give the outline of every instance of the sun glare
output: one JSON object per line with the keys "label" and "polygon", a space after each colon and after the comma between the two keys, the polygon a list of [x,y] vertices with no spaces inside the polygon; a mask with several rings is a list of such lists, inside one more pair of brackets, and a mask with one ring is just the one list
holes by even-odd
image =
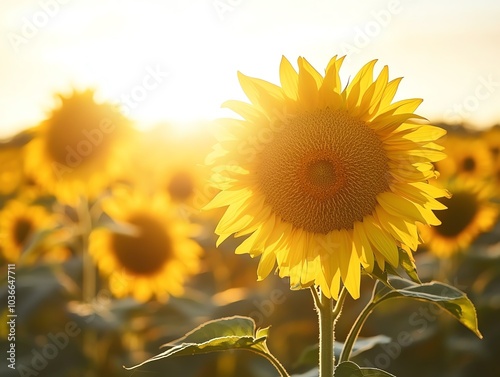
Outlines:
{"label": "sun glare", "polygon": [[[221,26],[216,13],[194,11],[186,4],[123,3],[118,10],[115,6],[100,7],[98,13],[92,7],[84,7],[75,3],[59,11],[65,12],[65,17],[54,18],[52,26],[45,31],[48,36],[38,41],[43,52],[40,58],[43,64],[52,67],[44,76],[40,86],[40,96],[44,93],[70,92],[74,88],[81,90],[91,87],[96,91],[97,100],[114,103],[124,114],[135,122],[138,129],[149,129],[154,123],[167,122],[177,128],[180,133],[193,130],[202,122],[221,116],[220,104],[227,98],[235,95],[238,86],[235,71],[233,80],[215,81],[220,71],[219,62],[231,60],[232,50],[226,46],[220,48],[207,42],[217,39]],[[39,109],[40,114],[33,114],[32,119],[43,117],[45,109]],[[50,108],[53,99],[45,99],[45,107]],[[130,28],[128,25],[141,22],[141,28]],[[207,41],[202,48],[197,47],[203,39]],[[93,22],[82,22],[89,19]]]}

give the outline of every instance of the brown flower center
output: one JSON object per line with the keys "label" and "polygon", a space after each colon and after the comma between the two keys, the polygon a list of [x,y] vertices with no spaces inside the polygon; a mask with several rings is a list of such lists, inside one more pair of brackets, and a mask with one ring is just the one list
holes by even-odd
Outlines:
{"label": "brown flower center", "polygon": [[463,160],[462,165],[463,170],[467,172],[472,172],[475,170],[476,164],[475,160],[471,156],[467,157]]}
{"label": "brown flower center", "polygon": [[445,237],[455,237],[467,228],[472,222],[478,210],[478,204],[474,195],[466,192],[460,192],[452,194],[454,195],[450,198],[443,198],[437,199],[448,207],[447,209],[442,211],[436,211],[435,214],[442,223],[435,228],[438,233]]}
{"label": "brown flower center", "polygon": [[163,225],[156,219],[146,214],[138,214],[133,216],[129,219],[129,223],[136,227],[137,235],[114,234],[112,240],[112,247],[115,255],[120,265],[128,272],[132,274],[149,276],[154,274],[163,268],[163,266],[173,257],[172,244],[171,239],[165,230]]}
{"label": "brown flower center", "polygon": [[188,199],[192,195],[194,191],[194,184],[192,176],[186,172],[181,171],[173,175],[170,180],[167,189],[169,193],[173,200],[180,201],[184,201]]}
{"label": "brown flower center", "polygon": [[261,151],[257,156],[257,179],[266,201],[283,220],[307,231],[325,234],[336,229],[352,229],[355,221],[361,221],[365,215],[372,213],[376,205],[376,195],[388,189],[388,160],[381,141],[374,131],[363,122],[352,118],[344,112],[326,109],[304,114],[286,120],[282,131],[274,133],[272,139],[263,145]]}
{"label": "brown flower center", "polygon": [[72,169],[80,169],[88,163],[98,161],[105,161],[111,150],[113,142],[120,132],[121,120],[111,105],[103,104],[97,104],[93,99],[91,93],[80,93],[64,99],[61,107],[53,112],[51,118],[46,121],[48,125],[46,132],[46,152],[54,162]]}
{"label": "brown flower center", "polygon": [[21,218],[16,221],[14,228],[14,232],[13,233],[15,242],[18,246],[22,246],[27,240],[33,231],[33,225],[32,223],[29,219]]}

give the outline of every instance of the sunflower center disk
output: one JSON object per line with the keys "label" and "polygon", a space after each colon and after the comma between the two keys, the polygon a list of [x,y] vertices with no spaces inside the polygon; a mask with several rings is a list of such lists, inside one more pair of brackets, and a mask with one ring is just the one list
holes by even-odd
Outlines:
{"label": "sunflower center disk", "polygon": [[27,219],[19,219],[15,225],[14,232],[14,237],[15,241],[19,246],[23,245],[32,232],[33,230],[33,225],[31,221]]}
{"label": "sunflower center disk", "polygon": [[285,121],[285,125],[280,132],[276,132],[271,140],[262,147],[256,161],[258,183],[267,202],[282,220],[307,231],[324,234],[337,229],[352,229],[355,222],[372,213],[376,205],[376,196],[389,188],[388,183],[389,172],[388,161],[382,142],[374,131],[363,122],[351,117],[344,112],[326,109],[298,115]]}
{"label": "sunflower center disk", "polygon": [[336,174],[334,165],[329,161],[321,160],[319,161],[315,161],[309,164],[307,171],[308,175],[308,180],[314,185],[322,187],[322,186],[327,187],[336,181],[335,180]]}
{"label": "sunflower center disk", "polygon": [[167,189],[173,199],[181,201],[187,200],[194,192],[194,185],[192,177],[188,174],[184,172],[179,172],[173,176],[170,181]]}
{"label": "sunflower center disk", "polygon": [[47,134],[47,152],[54,161],[68,167],[73,168],[79,167],[89,161],[95,161],[103,158],[109,150],[112,134],[103,131],[104,127],[111,127],[105,122],[111,122],[114,114],[103,106],[96,105],[92,102],[87,102],[80,100],[71,99],[66,101],[63,107],[54,113],[49,121],[50,125]]}
{"label": "sunflower center disk", "polygon": [[463,170],[467,172],[472,172],[475,170],[476,164],[474,159],[470,157],[468,157],[463,160]]}
{"label": "sunflower center disk", "polygon": [[136,227],[137,235],[117,234],[113,234],[113,250],[120,264],[125,268],[127,272],[137,275],[149,276],[162,269],[165,264],[171,259],[172,247],[170,238],[160,224],[156,220],[144,215],[137,215],[129,220],[130,224]]}
{"label": "sunflower center disk", "polygon": [[436,215],[442,223],[434,228],[438,233],[445,237],[454,237],[458,235],[468,227],[473,221],[476,215],[478,208],[478,203],[473,195],[463,192],[461,193],[453,193],[452,198],[440,198],[439,201],[446,205],[448,209],[444,211],[436,211]]}

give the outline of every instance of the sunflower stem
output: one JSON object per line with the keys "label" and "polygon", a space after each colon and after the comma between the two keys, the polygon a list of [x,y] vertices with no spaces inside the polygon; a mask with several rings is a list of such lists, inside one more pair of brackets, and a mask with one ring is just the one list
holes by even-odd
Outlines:
{"label": "sunflower stem", "polygon": [[82,298],[84,303],[91,304],[95,298],[96,290],[96,271],[94,263],[88,251],[88,241],[92,227],[92,221],[89,210],[87,198],[81,198],[78,209],[79,224],[81,228],[82,240],[83,276]]}
{"label": "sunflower stem", "polygon": [[342,289],[335,307],[334,304],[334,300],[328,297],[321,292],[318,293],[315,287],[311,287],[311,291],[318,315],[319,323],[319,377],[333,377],[335,365],[334,346],[335,336],[334,332],[336,322],[341,313],[344,301],[347,294],[345,287]]}
{"label": "sunflower stem", "polygon": [[333,310],[334,321],[336,322],[338,318],[341,314],[344,302],[346,297],[347,297],[348,293],[347,289],[344,286],[341,291],[337,302]]}
{"label": "sunflower stem", "polygon": [[[86,197],[82,197],[77,205],[79,225],[81,227],[82,243],[83,275],[82,288],[82,301],[87,305],[92,305],[96,295],[96,268],[88,249],[89,238],[92,227],[92,220],[89,208],[89,204]],[[87,329],[83,334],[83,349],[85,354],[93,360],[97,359],[96,349],[95,345],[97,340],[97,333],[91,329]],[[87,373],[86,376],[92,376],[92,373]]]}

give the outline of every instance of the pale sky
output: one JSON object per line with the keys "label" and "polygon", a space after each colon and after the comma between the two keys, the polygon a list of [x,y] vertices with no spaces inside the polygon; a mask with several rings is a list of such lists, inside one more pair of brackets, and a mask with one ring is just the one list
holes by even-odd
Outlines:
{"label": "pale sky", "polygon": [[124,111],[142,127],[161,121],[170,121],[187,128],[184,122],[214,119],[231,113],[219,107],[226,99],[245,99],[237,80],[237,71],[278,84],[279,62],[283,54],[295,64],[298,56],[304,56],[322,73],[332,55],[347,55],[341,74],[346,83],[369,59],[379,59],[376,71],[388,64],[391,78],[403,76],[398,99],[416,97],[425,99],[418,112],[432,121],[465,122],[478,127],[486,127],[500,122],[500,2],[493,0],[460,1],[402,0],[347,1],[313,0],[308,1],[272,0],[25,0],[21,2],[1,1],[0,7],[0,137],[6,137],[43,119],[53,106],[55,93],[68,93],[71,88],[96,88],[100,99],[119,103]]}

